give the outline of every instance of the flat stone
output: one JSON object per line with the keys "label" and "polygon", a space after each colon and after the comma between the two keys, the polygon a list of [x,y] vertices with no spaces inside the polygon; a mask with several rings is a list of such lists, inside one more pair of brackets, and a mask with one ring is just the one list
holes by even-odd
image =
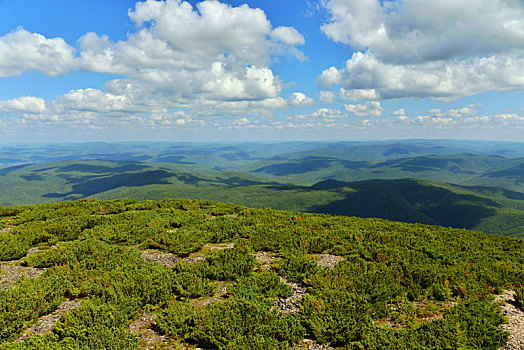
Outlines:
{"label": "flat stone", "polygon": [[48,315],[43,316],[33,325],[24,331],[24,332],[15,342],[21,342],[30,337],[34,335],[44,335],[52,332],[56,324],[59,319],[64,313],[74,309],[80,306],[80,302],[73,300],[66,300],[52,313]]}

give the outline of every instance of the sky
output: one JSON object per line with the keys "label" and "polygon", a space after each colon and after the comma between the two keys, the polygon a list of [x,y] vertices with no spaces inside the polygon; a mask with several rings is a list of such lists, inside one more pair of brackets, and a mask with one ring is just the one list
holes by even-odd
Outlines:
{"label": "sky", "polygon": [[40,143],[106,141],[255,141],[410,139],[414,138],[507,140],[524,142],[524,0],[245,0],[165,1],[95,0],[0,0],[0,143]]}

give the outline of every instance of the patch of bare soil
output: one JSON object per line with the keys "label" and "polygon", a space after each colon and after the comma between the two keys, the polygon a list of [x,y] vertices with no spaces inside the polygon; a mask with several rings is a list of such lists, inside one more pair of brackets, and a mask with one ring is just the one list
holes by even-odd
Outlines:
{"label": "patch of bare soil", "polygon": [[508,323],[498,326],[503,330],[509,332],[510,335],[508,343],[504,347],[498,348],[501,350],[520,350],[524,349],[524,311],[517,307],[515,299],[515,292],[510,290],[506,290],[501,294],[496,296],[494,301],[501,303],[502,312],[508,317]]}
{"label": "patch of bare soil", "polygon": [[138,335],[138,345],[139,349],[150,350],[167,350],[171,349],[184,350],[202,350],[202,349],[194,346],[182,344],[161,334],[157,330],[157,325],[155,320],[158,316],[144,312],[142,316],[132,322],[128,329],[129,332]]}
{"label": "patch of bare soil", "polygon": [[5,227],[7,228],[0,229],[0,234],[3,234],[8,232],[12,230],[13,227]]}
{"label": "patch of bare soil", "polygon": [[14,264],[18,261],[9,261],[5,262],[0,262],[1,267],[0,276],[0,289],[5,290],[14,287],[17,281],[23,277],[35,278],[41,275],[46,269],[40,268],[42,269],[37,268],[20,266]]}
{"label": "patch of bare soil", "polygon": [[145,313],[139,318],[134,320],[129,327],[128,332],[138,335],[138,344],[140,349],[150,350],[171,349],[185,349],[180,345],[166,342],[166,337],[160,334],[155,330],[156,326],[155,320],[158,316],[147,313]]}
{"label": "patch of bare soil", "polygon": [[145,261],[158,263],[169,267],[173,267],[175,265],[180,261],[185,261],[191,263],[201,260],[204,260],[206,253],[224,249],[229,249],[234,247],[234,243],[222,243],[220,244],[205,244],[200,252],[197,252],[183,259],[171,253],[158,250],[154,249],[146,249],[141,252],[141,258],[145,260]]}
{"label": "patch of bare soil", "polygon": [[255,252],[254,255],[255,259],[261,264],[260,269],[261,270],[271,270],[272,264],[272,263],[278,259],[275,255],[269,252]]}
{"label": "patch of bare soil", "polygon": [[234,243],[222,243],[218,244],[204,244],[204,245],[202,250],[211,252],[214,251],[234,248]]}
{"label": "patch of bare soil", "polygon": [[[431,302],[426,300],[412,302],[412,307],[416,310],[413,317],[415,317],[414,321],[421,323],[428,323],[443,318],[443,311],[455,307],[456,302],[439,302],[435,306],[435,302]],[[405,327],[405,324],[394,320],[391,316],[387,318],[378,320],[373,322],[376,326],[397,329]],[[395,304],[397,305],[390,305],[391,311],[400,313],[405,312],[404,307],[406,306]],[[432,309],[437,305],[439,309]]]}
{"label": "patch of bare soil", "polygon": [[304,339],[298,344],[296,345],[291,349],[296,350],[326,350],[335,349],[327,345],[322,345],[317,343],[313,340],[309,339]]}
{"label": "patch of bare soil", "polygon": [[180,258],[173,254],[152,249],[148,249],[141,252],[141,258],[148,262],[153,262],[161,264],[170,267],[176,265]]}
{"label": "patch of bare soil", "polygon": [[59,307],[59,308],[52,313],[48,315],[43,316],[33,325],[24,331],[24,333],[15,341],[20,342],[34,335],[44,335],[52,332],[53,329],[59,319],[64,313],[74,309],[80,306],[80,302],[73,300],[65,300]]}
{"label": "patch of bare soil", "polygon": [[[220,215],[218,216],[233,217],[237,217],[240,215],[238,214],[227,214],[225,215]],[[210,220],[214,220],[218,217],[214,215],[211,215],[206,219]]]}
{"label": "patch of bare soil", "polygon": [[343,257],[334,255],[326,254],[321,254],[319,255],[319,259],[316,264],[320,267],[326,268],[328,269],[332,269],[339,263],[345,259]]}
{"label": "patch of bare soil", "polygon": [[277,306],[280,310],[282,312],[286,314],[292,313],[296,313],[300,311],[300,302],[303,297],[303,295],[307,292],[307,288],[303,285],[287,281],[287,279],[280,277],[281,282],[291,287],[292,293],[290,297],[285,299],[280,297],[276,302]]}

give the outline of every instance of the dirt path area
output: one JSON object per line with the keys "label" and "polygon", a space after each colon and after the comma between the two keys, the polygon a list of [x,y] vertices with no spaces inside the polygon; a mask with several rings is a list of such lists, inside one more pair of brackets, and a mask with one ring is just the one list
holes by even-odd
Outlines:
{"label": "dirt path area", "polygon": [[326,254],[320,254],[317,263],[318,266],[323,268],[332,269],[339,263],[345,259],[343,257],[334,255]]}
{"label": "dirt path area", "polygon": [[516,306],[515,296],[515,292],[510,290],[506,290],[494,299],[498,302],[502,303],[501,307],[503,312],[508,318],[508,323],[500,325],[501,329],[510,333],[510,337],[507,345],[503,347],[499,348],[499,350],[524,350],[524,311],[520,309]]}
{"label": "dirt path area", "polygon": [[304,339],[298,344],[293,347],[293,350],[326,350],[335,349],[327,345],[322,345],[317,343],[310,339]]}
{"label": "dirt path area", "polygon": [[300,312],[300,302],[303,297],[303,295],[307,292],[307,288],[303,285],[292,282],[290,282],[284,278],[280,276],[280,281],[285,284],[291,287],[292,294],[289,298],[283,299],[285,298],[279,298],[276,303],[281,312],[286,313],[284,314],[295,313]]}
{"label": "dirt path area", "polygon": [[52,332],[53,329],[59,319],[64,313],[74,309],[80,306],[80,302],[73,300],[65,300],[59,307],[59,308],[52,313],[48,315],[43,316],[33,325],[24,331],[24,333],[15,341],[20,342],[34,335],[44,335]]}

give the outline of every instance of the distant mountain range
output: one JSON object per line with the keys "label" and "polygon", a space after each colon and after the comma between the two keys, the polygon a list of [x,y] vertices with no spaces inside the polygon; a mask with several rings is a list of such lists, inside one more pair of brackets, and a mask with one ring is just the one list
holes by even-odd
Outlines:
{"label": "distant mountain range", "polygon": [[140,199],[185,198],[211,199],[249,206],[387,219],[472,229],[505,235],[524,236],[524,145],[516,143],[411,140],[373,143],[356,142],[322,143],[293,142],[277,144],[200,144],[136,143],[23,146],[5,146],[0,148],[0,160],[6,164],[18,164],[0,168],[0,205],[12,205],[39,203],[86,198],[110,199],[124,197]]}

